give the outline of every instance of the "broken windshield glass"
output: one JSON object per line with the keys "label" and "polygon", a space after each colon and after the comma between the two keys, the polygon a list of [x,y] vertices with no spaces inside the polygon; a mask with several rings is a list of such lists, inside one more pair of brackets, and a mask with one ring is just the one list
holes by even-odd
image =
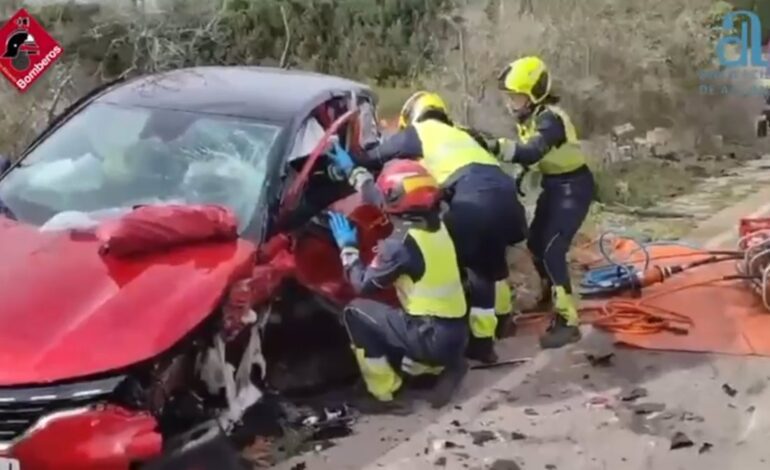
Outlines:
{"label": "broken windshield glass", "polygon": [[118,106],[97,102],[70,119],[33,150],[21,165],[0,181],[0,198],[16,218],[24,222],[41,225],[53,218],[60,221],[64,212],[81,219],[131,208],[140,204],[220,204],[228,207],[236,213],[241,231],[250,224],[265,181],[268,164],[267,157],[281,128],[252,120],[180,111]]}

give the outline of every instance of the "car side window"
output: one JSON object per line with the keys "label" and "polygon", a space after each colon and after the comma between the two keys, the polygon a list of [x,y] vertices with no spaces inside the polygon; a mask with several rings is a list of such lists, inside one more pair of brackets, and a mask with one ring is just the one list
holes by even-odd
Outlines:
{"label": "car side window", "polygon": [[381,137],[377,123],[376,109],[370,100],[364,100],[358,105],[360,106],[359,121],[359,130],[360,128],[359,142],[362,149],[369,149],[375,146],[379,143]]}

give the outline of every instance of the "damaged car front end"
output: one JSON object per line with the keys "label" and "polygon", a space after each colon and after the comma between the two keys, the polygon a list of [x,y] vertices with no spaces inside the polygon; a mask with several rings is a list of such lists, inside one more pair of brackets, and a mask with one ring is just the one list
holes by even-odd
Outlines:
{"label": "damaged car front end", "polygon": [[[118,82],[96,90],[66,110],[0,178],[0,276],[7,280],[0,288],[5,307],[0,311],[0,467],[18,470],[130,470],[149,464],[162,455],[188,449],[239,429],[245,413],[265,396],[317,386],[322,364],[334,364],[335,373],[346,379],[357,371],[338,315],[353,294],[345,279],[323,212],[330,207],[345,212],[359,227],[363,259],[371,259],[373,246],[393,228],[378,209],[364,204],[343,178],[333,172],[325,153],[332,138],[355,150],[377,138],[375,99],[364,85],[336,77],[255,67],[202,67]],[[334,345],[334,359],[313,349]],[[300,385],[285,377],[313,377]],[[381,296],[393,302],[392,291]]]}

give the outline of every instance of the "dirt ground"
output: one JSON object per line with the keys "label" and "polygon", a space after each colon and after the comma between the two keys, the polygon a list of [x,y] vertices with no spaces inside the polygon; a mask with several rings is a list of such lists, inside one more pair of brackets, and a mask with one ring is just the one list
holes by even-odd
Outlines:
{"label": "dirt ground", "polygon": [[[498,343],[501,357],[533,357],[532,362],[518,367],[471,371],[454,406],[436,412],[425,405],[413,416],[365,418],[356,423],[353,435],[324,445],[324,450],[298,456],[276,467],[284,470],[444,468],[451,469],[650,469],[737,468],[748,470],[768,468],[770,449],[765,443],[770,427],[770,360],[759,357],[730,357],[690,353],[656,352],[615,348],[604,333],[586,326],[582,342],[559,351],[539,351],[535,336],[517,336]],[[738,172],[733,187],[747,187],[752,190],[736,199],[722,198],[689,222],[689,240],[711,247],[734,245],[738,216],[770,214],[770,191],[764,183],[770,180],[770,172],[764,160]],[[597,363],[587,358],[613,354],[607,361]],[[670,199],[660,204],[687,203]]]}

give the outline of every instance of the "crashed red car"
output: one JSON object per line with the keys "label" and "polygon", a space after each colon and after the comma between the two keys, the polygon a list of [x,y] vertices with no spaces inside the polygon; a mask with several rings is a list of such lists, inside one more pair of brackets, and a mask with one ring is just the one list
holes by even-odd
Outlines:
{"label": "crashed red car", "polygon": [[[172,442],[185,444],[212,429],[231,430],[267,389],[283,389],[281,374],[308,357],[313,339],[345,341],[343,331],[318,329],[313,318],[317,311],[332,319],[353,294],[343,278],[336,248],[326,225],[324,209],[344,210],[358,226],[364,258],[371,256],[371,246],[392,230],[387,218],[375,208],[363,204],[347,183],[332,169],[327,155],[330,139],[337,139],[354,152],[378,140],[375,97],[365,85],[337,77],[260,67],[200,67],[115,82],[93,91],[61,114],[3,174],[0,183],[0,274],[0,467],[23,470],[72,469],[135,469],[164,451]],[[280,330],[297,331],[312,323],[305,337],[281,335]],[[285,352],[298,361],[278,363]]]}

